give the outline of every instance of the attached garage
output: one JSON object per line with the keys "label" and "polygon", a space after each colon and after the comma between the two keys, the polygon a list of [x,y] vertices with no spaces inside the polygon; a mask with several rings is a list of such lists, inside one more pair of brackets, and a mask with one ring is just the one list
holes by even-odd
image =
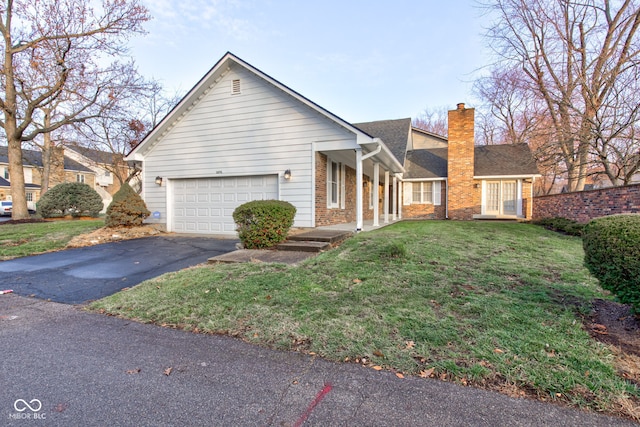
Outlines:
{"label": "attached garage", "polygon": [[263,175],[261,176],[228,177],[189,179],[179,179],[171,180],[170,190],[173,203],[171,223],[171,231],[186,233],[215,234],[234,234],[236,227],[232,215],[236,207],[246,202],[255,200],[278,199],[278,175]]}

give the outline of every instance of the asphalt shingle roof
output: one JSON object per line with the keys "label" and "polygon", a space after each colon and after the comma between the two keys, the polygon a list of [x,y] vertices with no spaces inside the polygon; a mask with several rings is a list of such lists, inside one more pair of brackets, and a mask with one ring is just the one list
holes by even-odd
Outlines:
{"label": "asphalt shingle roof", "polygon": [[401,164],[405,164],[405,155],[411,127],[411,118],[403,118],[405,119],[387,120],[352,124],[356,127],[371,136],[376,137],[381,139],[391,152]]}
{"label": "asphalt shingle roof", "polygon": [[528,145],[524,143],[519,144],[508,144],[477,146],[475,147],[474,176],[502,176],[525,175],[535,175],[539,174],[537,166]]}
{"label": "asphalt shingle roof", "polygon": [[[38,167],[42,167],[42,153],[39,151],[22,149],[23,159],[23,165]],[[65,156],[64,159],[64,169],[69,170],[83,172],[93,173],[92,170],[73,160]],[[0,146],[0,163],[8,164],[8,146]]]}
{"label": "asphalt shingle roof", "polygon": [[93,161],[97,163],[108,164],[114,164],[122,160],[123,155],[109,152],[102,151],[90,148],[79,146],[74,145],[74,146],[67,148],[76,152]]}
{"label": "asphalt shingle roof", "polygon": [[432,149],[424,149],[409,151],[407,153],[405,165],[406,172],[403,176],[408,179],[432,178],[447,177],[447,162],[448,148],[434,148]]}
{"label": "asphalt shingle roof", "polygon": [[[474,176],[512,176],[535,175],[540,174],[529,147],[527,144],[506,144],[502,145],[475,146]],[[405,164],[406,171],[405,178],[412,179],[448,177],[448,148],[432,148],[415,150],[407,152],[407,158]]]}

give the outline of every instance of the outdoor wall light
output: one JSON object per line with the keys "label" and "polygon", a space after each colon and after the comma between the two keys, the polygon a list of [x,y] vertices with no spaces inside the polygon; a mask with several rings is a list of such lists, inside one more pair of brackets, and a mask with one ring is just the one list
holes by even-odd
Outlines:
{"label": "outdoor wall light", "polygon": [[290,180],[291,178],[291,171],[292,170],[288,169],[286,171],[285,169],[284,175],[284,179],[286,180]]}
{"label": "outdoor wall light", "polygon": [[480,184],[476,183],[474,184],[474,188],[480,188]]}
{"label": "outdoor wall light", "polygon": [[159,186],[163,185],[162,184],[163,178],[161,176],[157,176],[155,179],[155,184]]}

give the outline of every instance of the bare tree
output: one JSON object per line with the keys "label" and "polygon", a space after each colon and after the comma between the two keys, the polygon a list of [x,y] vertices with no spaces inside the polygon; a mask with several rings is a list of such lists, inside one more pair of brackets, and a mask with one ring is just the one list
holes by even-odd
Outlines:
{"label": "bare tree", "polygon": [[421,114],[412,120],[412,125],[417,128],[430,132],[434,134],[446,137],[448,132],[447,120],[448,116],[448,109],[445,105],[440,107],[430,108],[425,108]]}
{"label": "bare tree", "polygon": [[[626,91],[625,99],[620,98],[624,86],[637,71],[639,53],[638,28],[640,24],[640,10],[637,0],[581,0],[485,0],[484,4],[495,16],[495,24],[489,29],[488,38],[499,59],[497,67],[518,70],[524,99],[541,101],[545,108],[554,149],[564,165],[570,190],[581,190],[590,171],[593,149],[604,128],[598,129],[603,110],[620,104],[631,105],[640,98],[637,91]],[[630,115],[619,121],[629,127],[634,122]],[[616,133],[623,134],[628,129],[619,128]]]}
{"label": "bare tree", "polygon": [[[141,26],[150,16],[139,0],[104,0],[100,3],[90,0],[5,0],[0,7],[0,34],[4,55],[0,77],[3,93],[0,97],[0,107],[3,113],[0,125],[5,131],[8,146],[9,168],[13,206],[13,219],[28,218],[22,163],[22,146],[24,142],[34,140],[37,136],[52,132],[66,125],[84,120],[88,110],[108,88],[102,86],[101,63],[112,57],[126,53],[127,38],[132,34],[142,32]],[[55,107],[56,114],[46,126],[42,113],[65,94],[71,98],[64,103]],[[43,125],[35,126],[36,121]]]}

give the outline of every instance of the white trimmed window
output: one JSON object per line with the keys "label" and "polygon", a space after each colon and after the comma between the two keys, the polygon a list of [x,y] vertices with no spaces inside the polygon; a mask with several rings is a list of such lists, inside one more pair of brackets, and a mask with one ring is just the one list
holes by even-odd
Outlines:
{"label": "white trimmed window", "polygon": [[26,200],[27,202],[31,202],[35,201],[33,199],[33,192],[26,192]]}
{"label": "white trimmed window", "polygon": [[417,204],[428,204],[441,205],[441,181],[425,181],[423,182],[404,182],[404,205]]}
{"label": "white trimmed window", "polygon": [[82,174],[77,174],[76,177],[77,182],[82,183],[86,182],[85,181],[85,176]]}
{"label": "white trimmed window", "polygon": [[327,158],[327,208],[345,208],[345,195],[346,191],[345,182],[345,165]]}

